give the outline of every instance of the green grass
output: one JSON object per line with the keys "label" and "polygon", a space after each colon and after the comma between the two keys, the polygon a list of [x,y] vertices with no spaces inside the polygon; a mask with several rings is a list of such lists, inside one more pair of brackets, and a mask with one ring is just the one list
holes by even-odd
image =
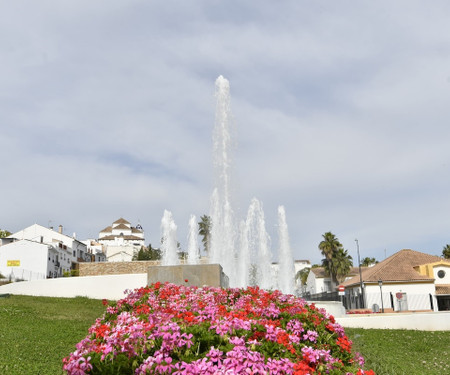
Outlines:
{"label": "green grass", "polygon": [[377,375],[437,375],[450,374],[450,331],[437,331],[433,332],[409,330],[352,329],[348,328],[345,331],[354,344],[353,345],[354,350],[360,352],[366,360],[366,369],[373,369]]}
{"label": "green grass", "polygon": [[100,300],[94,300],[81,297],[73,298],[57,298],[21,296],[0,297],[0,375],[55,375],[62,374],[62,359],[76,349],[75,345],[86,336],[88,328],[93,324],[96,318],[101,316],[105,309]]}
{"label": "green grass", "polygon": [[[75,350],[75,345],[86,336],[88,328],[93,324],[96,318],[102,315],[104,308],[100,300],[95,300],[79,297],[74,299],[21,296],[12,296],[0,299],[0,375],[62,375],[62,359]],[[366,360],[366,369],[373,369],[377,375],[441,375],[450,373],[450,332],[431,332],[404,330],[393,330],[353,329],[347,328],[346,333],[354,343],[354,350],[360,352]]]}

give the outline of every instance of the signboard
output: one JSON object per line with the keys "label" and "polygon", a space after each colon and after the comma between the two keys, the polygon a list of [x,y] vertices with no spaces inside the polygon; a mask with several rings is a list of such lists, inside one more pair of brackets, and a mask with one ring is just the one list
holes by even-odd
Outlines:
{"label": "signboard", "polygon": [[339,291],[338,295],[341,296],[345,295],[345,287],[343,285],[339,285],[338,288],[338,293]]}
{"label": "signboard", "polygon": [[403,298],[403,293],[399,292],[396,293],[396,297],[399,301],[400,300]]}
{"label": "signboard", "polygon": [[20,260],[7,260],[7,267],[20,267]]}

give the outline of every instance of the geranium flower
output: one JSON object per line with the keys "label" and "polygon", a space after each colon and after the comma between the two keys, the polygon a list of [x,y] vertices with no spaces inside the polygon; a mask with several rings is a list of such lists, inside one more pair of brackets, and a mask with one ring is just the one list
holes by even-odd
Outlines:
{"label": "geranium flower", "polygon": [[96,320],[87,337],[78,343],[76,351],[63,360],[63,369],[71,375],[116,373],[119,365],[121,372],[139,375],[152,374],[211,374],[278,374],[297,375],[334,373],[351,374],[374,374],[362,369],[364,361],[359,354],[351,356],[351,342],[346,336],[343,328],[324,310],[308,304],[302,299],[276,291],[266,291],[254,286],[244,289],[231,288],[193,287],[156,283],[149,286],[130,291],[125,298],[116,302],[108,302],[104,315]]}

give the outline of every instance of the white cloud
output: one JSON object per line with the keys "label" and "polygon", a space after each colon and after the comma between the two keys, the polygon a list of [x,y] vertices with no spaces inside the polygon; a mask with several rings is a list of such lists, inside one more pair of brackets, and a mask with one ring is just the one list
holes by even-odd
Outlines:
{"label": "white cloud", "polygon": [[81,1],[45,2],[17,1],[0,5],[0,102],[2,138],[0,156],[5,164],[0,193],[5,198],[0,215],[0,228],[18,230],[35,222],[63,224],[67,230],[90,238],[121,215],[134,223],[139,219],[153,245],[159,240],[159,224],[165,208],[172,211],[179,228],[180,242],[184,242],[190,213],[207,214],[212,186],[211,141],[214,118],[214,81],[220,73],[230,80],[238,148],[235,153],[237,207],[243,216],[253,195],[263,201],[272,242],[276,248],[276,206],[285,205],[295,256],[320,261],[317,245],[325,231],[332,230],[349,250],[355,251],[354,238],[359,238],[363,255],[381,258],[405,246],[437,254],[448,241],[447,226],[449,199],[448,105],[450,90],[450,52],[447,41],[449,4],[442,1],[429,6],[421,2],[341,2],[337,4],[286,1],[282,3],[233,1],[155,2],[137,1]]}

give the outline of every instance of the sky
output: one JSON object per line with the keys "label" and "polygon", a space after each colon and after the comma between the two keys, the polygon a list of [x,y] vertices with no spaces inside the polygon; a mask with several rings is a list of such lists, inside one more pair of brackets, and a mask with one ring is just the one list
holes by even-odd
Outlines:
{"label": "sky", "polygon": [[45,226],[63,225],[65,233],[81,239],[97,238],[99,231],[121,217],[144,228],[146,242],[159,247],[164,209],[173,213],[180,245],[186,248],[189,216],[209,214],[213,187],[212,138],[215,115],[215,80],[222,74],[230,83],[235,146],[233,150],[235,216],[243,219],[253,196],[262,201],[273,254],[277,260],[277,207],[285,206],[293,257],[319,263],[322,257],[317,247],[326,231],[334,233],[356,262],[358,243],[361,257],[375,257],[378,261],[404,248],[440,255],[450,239],[450,30],[448,1],[312,1],[292,0],[228,1],[68,0],[19,0],[0,2],[0,159],[2,163],[0,228],[15,232],[36,223]]}

